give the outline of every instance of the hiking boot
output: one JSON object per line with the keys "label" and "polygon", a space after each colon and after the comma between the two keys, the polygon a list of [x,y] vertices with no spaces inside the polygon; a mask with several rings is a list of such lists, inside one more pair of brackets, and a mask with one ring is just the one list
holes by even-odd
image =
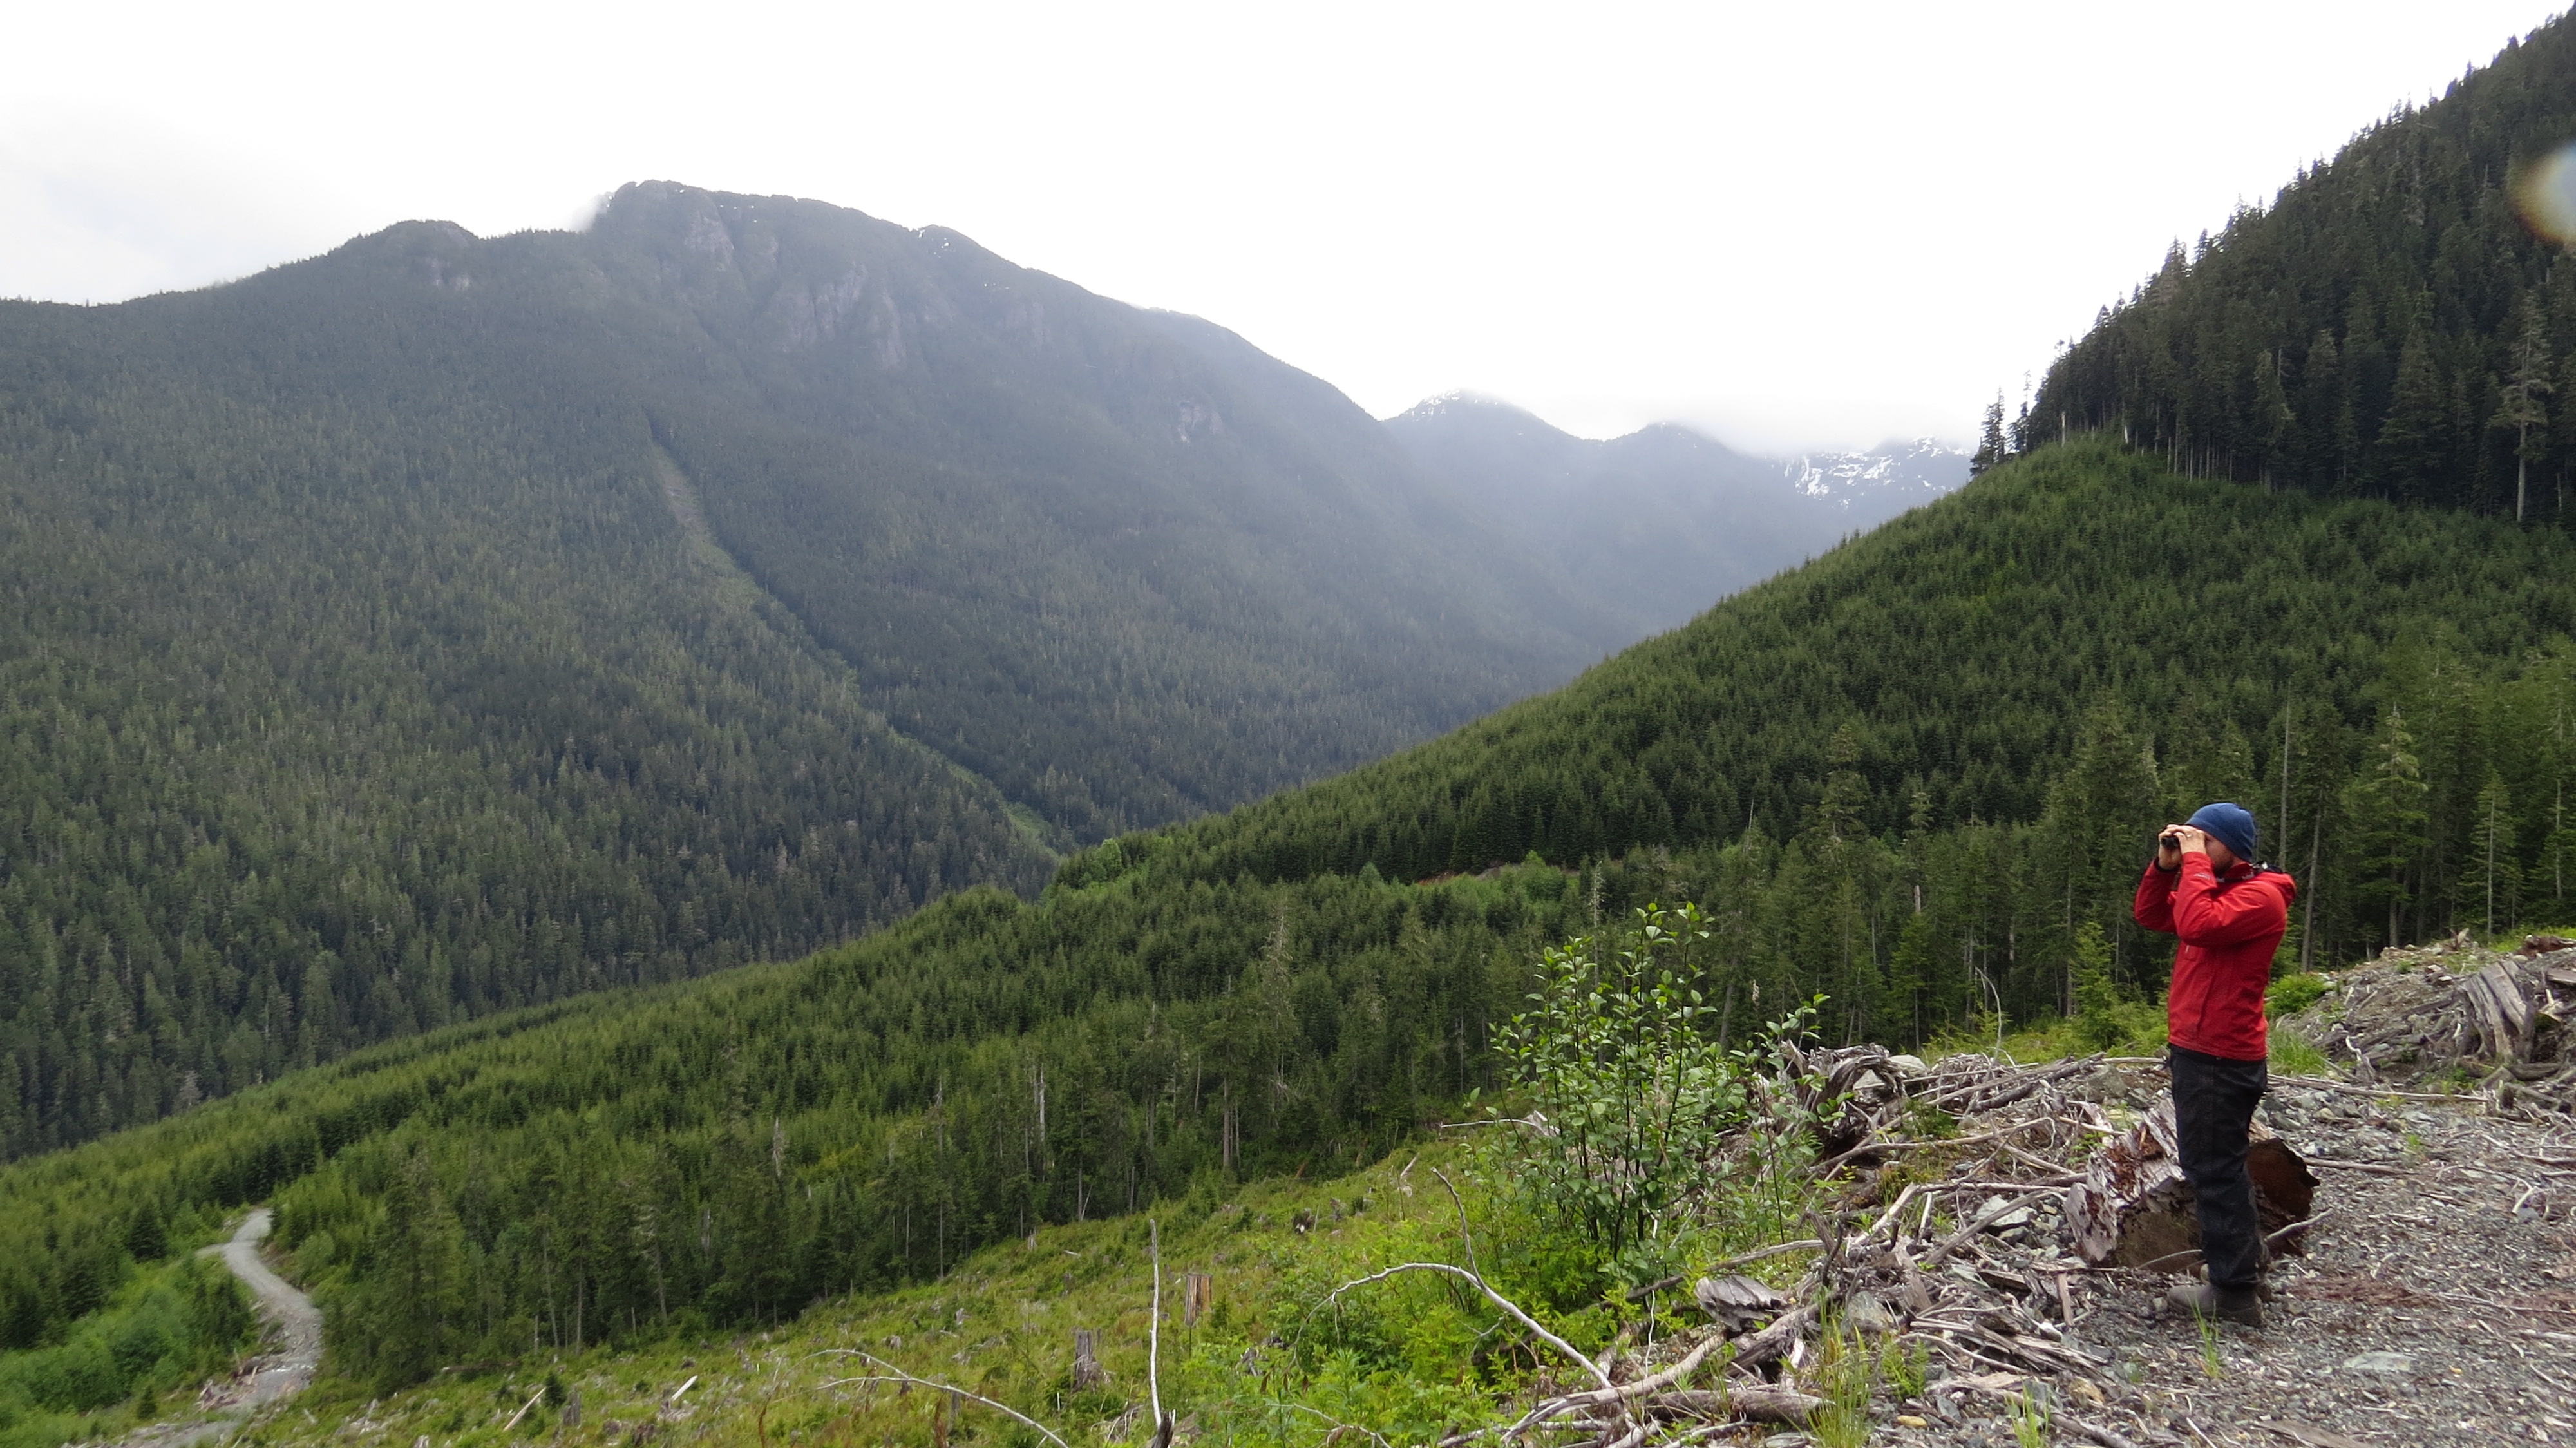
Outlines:
{"label": "hiking boot", "polygon": [[2188,1283],[2171,1288],[2166,1301],[2174,1307],[2188,1311],[2198,1317],[2209,1318],[2258,1329],[2265,1325],[2257,1287],[2225,1288],[2202,1283]]}

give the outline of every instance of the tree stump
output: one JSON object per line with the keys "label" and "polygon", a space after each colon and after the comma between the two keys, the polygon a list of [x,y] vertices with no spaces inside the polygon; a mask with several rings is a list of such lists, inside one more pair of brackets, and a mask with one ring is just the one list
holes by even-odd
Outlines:
{"label": "tree stump", "polygon": [[1090,1391],[1105,1386],[1109,1376],[1096,1358],[1096,1331],[1091,1329],[1076,1329],[1074,1337],[1074,1359],[1072,1373],[1072,1385],[1075,1391]]}
{"label": "tree stump", "polygon": [[[2162,1093],[2139,1124],[2101,1148],[2085,1178],[2070,1187],[2065,1211],[2077,1254],[2089,1265],[2151,1268],[2179,1273],[2197,1264],[2199,1240],[2194,1191],[2180,1169],[2171,1095]],[[2250,1129],[2247,1168],[2253,1180],[2258,1215],[2267,1238],[2311,1216],[2317,1181],[2297,1152],[2257,1120]],[[2276,1253],[2303,1255],[2305,1231],[2298,1231],[2270,1244]]]}

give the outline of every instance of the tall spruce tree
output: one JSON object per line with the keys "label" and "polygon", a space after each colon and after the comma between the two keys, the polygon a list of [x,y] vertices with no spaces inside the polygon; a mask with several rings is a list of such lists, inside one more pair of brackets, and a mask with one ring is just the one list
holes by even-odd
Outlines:
{"label": "tall spruce tree", "polygon": [[2470,868],[2460,885],[2460,895],[2481,907],[2485,933],[2492,934],[2499,928],[2499,918],[2510,924],[2518,912],[2520,872],[2516,851],[2517,839],[2512,796],[2501,773],[2491,769],[2475,804]]}
{"label": "tall spruce tree", "polygon": [[2537,292],[2526,294],[2520,309],[2520,325],[2509,355],[2509,371],[2502,384],[2500,405],[2488,425],[2515,430],[2515,520],[2526,521],[2528,511],[2528,480],[2531,463],[2547,457],[2547,411],[2543,399],[2553,391],[2550,355],[2546,332],[2546,315]]}
{"label": "tall spruce tree", "polygon": [[1998,391],[1995,400],[1986,408],[1979,445],[1970,460],[1970,476],[1974,477],[2000,464],[2011,454],[2005,431],[2005,407],[2002,393]]}
{"label": "tall spruce tree", "polygon": [[2346,798],[2346,811],[2351,820],[2351,848],[2360,872],[2352,890],[2361,900],[2385,906],[2388,946],[2401,944],[2401,913],[2412,897],[2408,875],[2424,851],[2428,786],[2400,711],[2392,707],[2384,715],[2379,729],[2369,745],[2363,771],[2353,780]]}
{"label": "tall spruce tree", "polygon": [[2410,331],[2400,355],[2387,414],[2381,426],[2376,444],[2378,481],[2385,495],[2395,501],[2422,502],[2432,498],[2446,458],[2449,400],[2428,333],[2419,325]]}

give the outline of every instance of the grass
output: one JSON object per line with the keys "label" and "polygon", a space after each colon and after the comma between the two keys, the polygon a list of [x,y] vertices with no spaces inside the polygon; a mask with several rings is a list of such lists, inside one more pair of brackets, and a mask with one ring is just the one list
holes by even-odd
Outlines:
{"label": "grass", "polygon": [[1872,1425],[1870,1407],[1877,1363],[1875,1355],[1856,1333],[1847,1332],[1839,1322],[1829,1321],[1818,1343],[1818,1353],[1808,1373],[1809,1389],[1824,1402],[1807,1426],[1818,1448],[1864,1448],[1870,1437]]}
{"label": "grass", "polygon": [[[972,1256],[940,1282],[819,1305],[768,1331],[561,1353],[444,1376],[370,1404],[364,1388],[327,1379],[235,1440],[246,1448],[324,1444],[363,1414],[373,1442],[477,1448],[555,1437],[566,1410],[543,1400],[504,1435],[501,1424],[554,1376],[582,1401],[582,1418],[562,1444],[625,1442],[695,1376],[656,1443],[942,1447],[968,1443],[1047,1448],[1037,1433],[969,1400],[952,1408],[946,1393],[855,1379],[892,1376],[869,1359],[1009,1404],[1080,1447],[1144,1433],[1152,1268],[1145,1215],[1055,1228]],[[1436,1143],[1334,1181],[1274,1181],[1159,1210],[1165,1311],[1159,1346],[1160,1399],[1192,1432],[1244,1447],[1313,1443],[1321,1433],[1419,1443],[1493,1418],[1498,1402],[1545,1365],[1471,1290],[1413,1273],[1319,1304],[1333,1286],[1401,1261],[1466,1262],[1460,1215],[1435,1170],[1457,1182],[1483,1272],[1552,1331],[1589,1354],[1626,1328],[1645,1330],[1637,1310],[1588,1295],[1589,1267],[1525,1217],[1468,1148]],[[1107,1385],[1083,1391],[1070,1381],[1075,1329],[1095,1330]],[[1213,1304],[1196,1324],[1181,1319],[1187,1273],[1209,1277]],[[1809,1254],[1784,1254],[1748,1269],[1784,1287],[1805,1270]]]}
{"label": "grass", "polygon": [[2040,1398],[2045,1389],[2035,1383],[2031,1390],[2010,1400],[2010,1422],[2018,1448],[2047,1448],[2054,1438],[2053,1428],[2054,1414],[2050,1406]]}
{"label": "grass", "polygon": [[[2089,1055],[2097,1051],[2113,1056],[2148,1056],[2161,1054],[2166,1040],[2166,1020],[2161,1006],[2142,1002],[2125,1002],[2114,1008],[2108,1031],[2088,1036],[2085,1022],[2076,1018],[2050,1018],[2033,1021],[2002,1034],[2001,1053],[2016,1063],[2026,1064]],[[1997,1034],[1990,1016],[1980,1026],[1944,1033],[1927,1042],[1921,1054],[1928,1063],[1964,1053],[1994,1054],[1997,1050]]]}
{"label": "grass", "polygon": [[2334,1077],[2341,1074],[2330,1058],[2302,1033],[2293,1028],[2276,1023],[2268,1029],[2268,1070],[2275,1075]]}

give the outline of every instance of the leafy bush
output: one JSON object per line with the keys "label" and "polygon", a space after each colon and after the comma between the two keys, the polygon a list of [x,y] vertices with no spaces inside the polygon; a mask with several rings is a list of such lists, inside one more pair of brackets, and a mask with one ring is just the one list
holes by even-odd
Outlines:
{"label": "leafy bush", "polygon": [[1721,1219],[1751,1211],[1768,1219],[1781,1215],[1780,1194],[1797,1195],[1812,1146],[1809,1093],[1759,1090],[1756,1079],[1777,1056],[1775,1042],[1804,1032],[1822,998],[1781,1020],[1749,1049],[1730,1050],[1713,1032],[1715,1013],[1699,984],[1709,976],[1710,923],[1696,904],[1640,906],[1622,937],[1581,936],[1543,950],[1530,1009],[1514,1017],[1497,1038],[1513,1084],[1533,1106],[1524,1131],[1510,1139],[1511,1176],[1544,1216],[1573,1229],[1597,1251],[1600,1270],[1630,1286],[1668,1276],[1682,1265],[1695,1238]]}

